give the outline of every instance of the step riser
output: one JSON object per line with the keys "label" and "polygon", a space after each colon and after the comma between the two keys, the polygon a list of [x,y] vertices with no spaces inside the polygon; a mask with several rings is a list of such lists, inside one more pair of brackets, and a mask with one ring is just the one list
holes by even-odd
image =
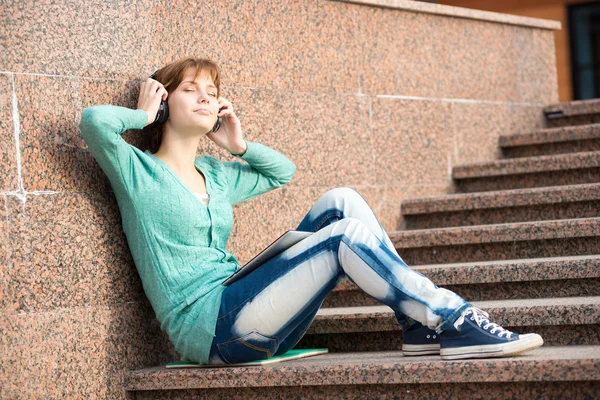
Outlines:
{"label": "step riser", "polygon": [[529,206],[494,208],[446,212],[411,215],[404,216],[405,225],[404,230],[427,229],[436,228],[481,225],[534,221],[569,219],[596,217],[600,215],[600,201],[575,202],[548,204]]}
{"label": "step riser", "polygon": [[600,237],[582,237],[576,238],[524,241],[442,246],[410,248],[396,248],[399,254],[408,266],[435,264],[444,264],[499,260],[510,260],[553,257],[600,254]]}
{"label": "step riser", "polygon": [[135,392],[135,400],[234,399],[256,400],[273,399],[323,400],[336,399],[396,399],[400,398],[429,399],[435,398],[444,399],[499,399],[514,398],[515,393],[519,393],[519,398],[533,399],[542,398],[550,398],[563,399],[569,398],[588,399],[594,398],[600,390],[600,381],[566,381],[564,382],[540,382],[446,383],[410,384],[339,385],[279,387],[275,386],[259,387],[243,387],[220,389],[195,389],[183,390],[139,391]]}
{"label": "step riser", "polygon": [[600,150],[600,139],[590,139],[584,140],[555,143],[540,144],[525,146],[502,148],[502,156],[505,158],[514,158],[538,156],[581,152],[596,151]]}
{"label": "step riser", "polygon": [[[587,278],[585,279],[575,279],[517,282],[502,282],[462,285],[440,285],[443,287],[456,293],[469,301],[480,301],[506,299],[521,299],[565,297],[600,296],[600,278]],[[322,306],[327,308],[340,307],[353,307],[377,305],[381,305],[381,303],[360,290],[352,290],[334,291],[327,296]]]}
{"label": "step riser", "polygon": [[588,114],[586,115],[582,115],[566,117],[558,118],[547,119],[546,124],[547,128],[551,128],[569,126],[583,125],[596,123],[600,123],[600,114]]}
{"label": "step riser", "polygon": [[[307,333],[295,347],[300,348],[317,348],[326,347],[331,352],[355,352],[378,351],[397,351],[402,349],[402,332],[398,325],[397,321],[390,320],[387,329],[396,328],[392,331],[339,333],[323,334],[315,334]],[[516,333],[539,333],[544,340],[544,346],[579,345],[600,345],[600,331],[597,325],[568,325],[546,326],[525,326],[514,327],[501,325]]]}
{"label": "step riser", "polygon": [[519,174],[503,176],[490,176],[481,178],[465,179],[457,179],[456,182],[457,191],[465,193],[504,190],[526,188],[558,186],[600,182],[600,168],[590,168],[544,172],[527,174]]}

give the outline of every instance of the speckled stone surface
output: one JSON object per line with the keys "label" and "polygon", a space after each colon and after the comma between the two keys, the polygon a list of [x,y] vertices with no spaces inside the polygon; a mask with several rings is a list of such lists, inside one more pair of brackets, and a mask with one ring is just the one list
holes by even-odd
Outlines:
{"label": "speckled stone surface", "polygon": [[453,165],[460,163],[467,163],[494,160],[501,156],[501,150],[498,145],[498,136],[506,134],[539,129],[544,126],[544,115],[539,106],[521,106],[509,103],[505,104],[488,103],[454,102],[451,106],[451,117],[450,122],[453,133],[454,150],[453,159]]}
{"label": "speckled stone surface", "polygon": [[[359,64],[361,88],[365,93],[427,97],[437,97],[531,103],[535,105],[548,104],[558,101],[554,52],[554,39],[551,31],[454,18],[445,18],[425,13],[418,13],[364,6],[357,25],[362,34],[356,39],[365,50],[357,59]],[[533,71],[537,68],[544,72],[540,74],[522,74],[523,71]]]}
{"label": "speckled stone surface", "polygon": [[[561,257],[550,259],[512,260],[508,261],[450,264],[446,265],[416,266],[413,269],[425,275],[437,285],[448,289],[471,301],[502,299],[539,298],[582,296],[599,296],[600,258],[596,256],[583,256],[581,257]],[[381,305],[377,300],[369,296],[348,279],[344,279],[325,300],[322,307],[349,307],[373,305]]]}
{"label": "speckled stone surface", "polygon": [[579,125],[583,125],[600,123],[600,114],[584,114],[582,115],[578,115],[551,119],[547,119],[546,124],[547,127],[559,127]]}
{"label": "speckled stone surface", "polygon": [[553,113],[560,113],[565,116],[574,116],[588,114],[595,114],[600,113],[600,99],[591,99],[589,100],[580,100],[568,102],[549,105],[544,108],[544,113],[548,114]]}
{"label": "speckled stone surface", "polygon": [[[543,187],[600,182],[600,167],[584,168],[579,169],[554,170],[547,172],[539,172],[522,174],[491,176],[469,179],[461,179],[455,182],[456,186],[456,192],[476,192],[506,190],[522,188]],[[556,157],[564,156],[560,154]]]}
{"label": "speckled stone surface", "polygon": [[509,175],[530,174],[538,172],[596,168],[600,167],[600,152],[592,152],[594,151],[571,154],[543,156],[475,163],[463,165],[458,165],[453,168],[452,177],[457,180],[464,179]]}
{"label": "speckled stone surface", "polygon": [[426,275],[437,284],[442,285],[472,284],[481,283],[527,281],[540,281],[566,279],[596,278],[600,276],[600,256],[592,255],[593,256],[564,257],[502,261],[495,261],[438,265],[424,265],[413,268]]}
{"label": "speckled stone surface", "polygon": [[541,347],[525,355],[507,358],[472,360],[441,361],[438,356],[404,357],[398,352],[328,354],[262,367],[215,368],[205,369],[178,369],[168,370],[162,367],[133,371],[127,377],[125,385],[128,390],[155,390],[229,387],[236,385],[251,387],[351,384],[355,385],[413,383],[470,382],[490,382],[569,381],[586,379],[595,380],[599,379],[600,354],[597,346],[580,346],[576,347]]}
{"label": "speckled stone surface", "polygon": [[559,382],[546,382],[475,383],[431,384],[422,385],[414,384],[352,385],[276,387],[210,389],[162,391],[140,391],[136,393],[136,400],[230,399],[294,399],[303,400],[308,397],[316,400],[337,398],[362,400],[367,398],[388,399],[420,399],[449,399],[497,400],[511,398],[554,398],[558,399],[573,398],[593,398],[600,389],[597,381]]}
{"label": "speckled stone surface", "polygon": [[224,83],[246,86],[270,87],[292,89],[307,92],[315,92],[320,89],[330,92],[355,92],[358,74],[355,56],[358,51],[355,37],[358,31],[354,21],[365,12],[356,6],[325,1],[235,2],[224,4],[216,0],[203,3],[203,7],[191,7],[188,1],[175,2],[164,0],[156,0],[153,5],[156,50],[162,60],[169,60],[184,54],[198,54],[219,60],[227,76]]}
{"label": "speckled stone surface", "polygon": [[59,193],[51,195],[28,195],[25,204],[10,195],[7,201],[9,245],[12,251],[11,261],[12,265],[8,276],[13,296],[6,296],[10,313],[48,312],[57,309],[95,305],[107,305],[140,300],[144,295],[140,280],[128,248],[124,245],[126,238],[122,230],[116,200],[107,196],[72,193]]}
{"label": "speckled stone surface", "polygon": [[2,384],[0,388],[0,399],[76,398],[86,395],[92,398],[114,399],[126,397],[122,384],[126,371],[133,368],[142,368],[177,360],[177,354],[164,334],[151,322],[154,315],[148,303],[129,302],[113,305],[85,305],[69,308],[58,308],[52,311],[36,313],[18,313],[0,316],[0,364],[2,368]]}
{"label": "speckled stone surface", "polygon": [[82,140],[76,126],[78,122],[76,82],[70,78],[24,75],[15,75],[16,96],[19,104],[18,115],[20,124],[21,164],[23,186],[28,191],[46,190],[57,191],[103,192],[111,191],[108,180],[88,151],[82,148]]}
{"label": "speckled stone surface", "polygon": [[66,77],[14,74],[15,92],[18,104],[18,118],[20,125],[19,137],[23,153],[22,163],[28,165],[27,150],[35,144],[40,147],[61,143],[75,147],[83,147],[83,140],[78,138],[76,109],[78,101],[76,80]]}
{"label": "speckled stone surface", "polygon": [[11,306],[11,302],[14,297],[13,290],[9,277],[10,271],[10,248],[8,244],[9,237],[8,230],[6,207],[7,196],[0,196],[0,315],[6,315]]}
{"label": "speckled stone surface", "polygon": [[[6,45],[16,50],[3,58],[2,70],[100,77],[121,77],[147,76],[161,64],[185,54],[196,54],[219,60],[226,74],[225,83],[246,86],[263,86],[305,88],[326,88],[330,91],[348,92],[350,88],[354,89],[357,81],[357,72],[354,54],[356,50],[354,20],[354,13],[361,11],[357,6],[331,2],[304,1],[257,3],[232,3],[225,5],[217,1],[204,2],[202,7],[191,7],[188,1],[173,2],[154,0],[150,1],[137,1],[133,4],[112,4],[100,10],[91,5],[80,4],[75,7],[58,4],[44,7],[45,19],[35,19],[25,6],[11,6],[12,12],[7,14],[0,36],[8,37]],[[82,44],[71,44],[67,38],[79,37]],[[109,52],[107,46],[112,40],[116,44]],[[322,70],[328,70],[327,78],[322,77]],[[63,55],[68,51],[71,57],[67,60]]]}
{"label": "speckled stone surface", "polygon": [[[415,96],[429,98],[454,98],[459,96],[451,95],[454,73],[448,60],[448,53],[456,49],[456,44],[443,40],[445,31],[450,29],[451,20],[432,15],[352,5],[362,10],[357,22],[360,34],[356,40],[363,50],[356,60],[359,70],[359,92],[375,95],[388,95]],[[495,98],[502,95],[491,88],[489,96]],[[455,68],[467,68],[466,61]],[[469,41],[469,37],[465,34],[462,39]]]}
{"label": "speckled stone surface", "polygon": [[460,245],[412,248],[401,249],[402,257],[407,264],[413,266],[429,264],[441,264],[495,260],[512,260],[528,258],[537,258],[571,256],[598,254],[600,252],[598,236],[584,237],[506,242],[483,243]]}
{"label": "speckled stone surface", "polygon": [[473,9],[460,7],[449,6],[441,4],[431,4],[431,1],[422,1],[418,2],[403,0],[334,0],[338,1],[378,7],[390,8],[394,9],[456,17],[457,18],[465,18],[478,20],[482,21],[497,22],[505,24],[509,24],[548,29],[561,29],[561,25],[559,21],[544,19],[519,16]]}
{"label": "speckled stone surface", "polygon": [[515,223],[495,225],[470,226],[421,230],[389,232],[390,237],[404,261],[411,266],[431,264],[441,264],[482,261],[571,256],[599,254],[598,218]]}
{"label": "speckled stone surface", "polygon": [[524,282],[511,282],[489,283],[473,285],[447,285],[446,288],[455,292],[464,298],[474,301],[483,301],[501,299],[544,298],[572,297],[573,296],[600,296],[600,278],[586,279],[553,280]]}
{"label": "speckled stone surface", "polygon": [[408,215],[434,213],[453,211],[461,211],[482,209],[512,207],[534,205],[558,203],[567,203],[600,200],[600,183],[589,184],[515,190],[467,194],[455,194],[451,195],[408,199],[402,201],[402,215]]}
{"label": "speckled stone surface", "polygon": [[[600,296],[600,278],[585,278],[581,279],[528,281],[500,282],[457,285],[439,285],[470,301],[481,301],[505,299],[551,298],[581,296]],[[356,287],[352,290],[342,291],[335,291],[329,294],[323,303],[322,307],[353,307],[375,305],[381,305],[381,303]]]}
{"label": "speckled stone surface", "polygon": [[437,102],[419,102],[395,99],[374,99],[372,104],[373,110],[372,122],[373,126],[373,150],[375,158],[375,179],[378,184],[443,184],[447,182],[448,177],[444,167],[448,165],[450,156],[452,152],[452,137],[444,122],[449,116],[450,109],[448,104]]}
{"label": "speckled stone surface", "polygon": [[600,214],[600,184],[590,184],[497,191],[439,196],[431,196],[406,200],[401,202],[401,209],[404,219],[403,229],[423,229],[458,226],[494,224],[517,222],[568,219],[594,217]]}
{"label": "speckled stone surface", "polygon": [[479,209],[453,212],[422,214],[405,217],[406,223],[403,229],[423,229],[443,227],[463,226],[533,221],[586,218],[600,215],[600,200],[568,203],[558,203],[490,209]]}
{"label": "speckled stone surface", "polygon": [[[377,181],[373,173],[373,140],[369,127],[369,98],[350,95],[326,93],[312,93],[308,102],[306,93],[287,92],[279,90],[228,88],[226,92],[234,105],[241,104],[235,112],[240,114],[245,134],[250,140],[254,140],[276,149],[287,155],[297,166],[297,171],[290,186],[309,187],[320,187],[340,185],[372,185]],[[323,118],[314,118],[318,115],[328,116]]]}
{"label": "speckled stone surface", "polygon": [[542,129],[531,132],[515,134],[499,135],[499,143],[501,147],[505,148],[539,144],[567,142],[577,140],[596,139],[600,139],[600,124],[589,124],[585,125]]}
{"label": "speckled stone surface", "polygon": [[590,139],[588,140],[583,140],[560,142],[554,143],[540,144],[528,146],[502,148],[502,157],[507,158],[528,157],[555,154],[560,154],[593,151],[600,151],[600,139]]}
{"label": "speckled stone surface", "polygon": [[[488,312],[491,320],[502,326],[510,327],[519,326],[583,325],[592,325],[600,323],[600,297],[570,297],[568,298],[497,300],[472,302],[473,305]],[[384,305],[380,306],[321,308],[306,334],[317,334],[396,331],[401,329],[393,313],[392,309]]]}
{"label": "speckled stone surface", "polygon": [[12,1],[6,4],[0,31],[4,47],[12,49],[1,60],[0,70],[16,72],[87,76],[128,76],[146,69],[148,65],[157,62],[159,56],[154,45],[159,39],[155,34],[152,12],[155,1],[151,0],[122,3],[111,3],[99,8],[97,4],[79,2],[73,3],[61,2],[37,5],[35,14],[31,3]]}
{"label": "speckled stone surface", "polygon": [[582,219],[530,222],[489,225],[443,228],[408,231],[389,232],[390,239],[398,249],[407,248],[441,246],[498,242],[506,242],[551,239],[582,237],[595,237],[600,235],[600,218],[582,218]]}
{"label": "speckled stone surface", "polygon": [[[308,334],[303,337],[296,347],[301,348],[328,348],[331,353],[348,352],[398,351],[402,349],[403,340],[401,332],[395,330],[385,331],[355,332],[322,334]],[[597,324],[587,325],[518,326],[503,326],[513,332],[521,334],[534,332],[539,334],[543,337],[545,346],[565,346],[600,345],[600,332]]]}
{"label": "speckled stone surface", "polygon": [[526,157],[556,154],[596,151],[600,150],[600,124],[586,124],[586,125],[551,128],[544,129],[526,133],[505,135],[501,135],[499,140],[502,156],[507,158]]}
{"label": "speckled stone surface", "polygon": [[420,186],[386,185],[382,197],[379,197],[380,202],[379,209],[376,213],[380,222],[386,231],[395,231],[403,228],[405,224],[403,216],[401,212],[401,203],[406,199],[413,197],[440,195],[449,193],[450,188],[445,185],[434,186],[430,185]]}
{"label": "speckled stone surface", "polygon": [[0,178],[0,192],[6,192],[14,189],[18,187],[17,176],[16,149],[13,120],[12,118],[13,98],[13,74],[8,74],[0,73],[0,158],[3,172]]}

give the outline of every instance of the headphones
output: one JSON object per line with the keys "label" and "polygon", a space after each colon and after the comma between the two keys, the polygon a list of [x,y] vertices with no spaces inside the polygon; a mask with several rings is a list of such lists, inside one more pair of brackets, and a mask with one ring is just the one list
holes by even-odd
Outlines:
{"label": "headphones", "polygon": [[[167,121],[169,114],[168,102],[161,98],[161,102],[155,120],[151,125],[157,124],[161,124]],[[214,125],[212,129],[207,133],[216,132],[220,128],[222,121],[222,117],[218,116],[217,120]],[[149,78],[155,79],[155,75],[160,70],[156,70]]]}

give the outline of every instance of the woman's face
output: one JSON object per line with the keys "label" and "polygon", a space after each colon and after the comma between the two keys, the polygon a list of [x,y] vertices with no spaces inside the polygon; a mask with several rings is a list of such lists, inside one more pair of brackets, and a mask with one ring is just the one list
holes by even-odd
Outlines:
{"label": "woman's face", "polygon": [[217,89],[208,73],[203,70],[194,82],[195,69],[188,69],[186,72],[182,81],[174,91],[168,95],[167,99],[169,106],[169,117],[166,123],[176,130],[182,132],[186,131],[208,133],[212,128],[216,122],[219,109],[217,94]]}

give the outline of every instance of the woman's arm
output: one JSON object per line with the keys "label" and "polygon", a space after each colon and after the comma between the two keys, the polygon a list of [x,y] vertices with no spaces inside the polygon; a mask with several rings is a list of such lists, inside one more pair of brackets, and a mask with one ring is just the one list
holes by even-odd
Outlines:
{"label": "woman's arm", "polygon": [[282,154],[273,149],[259,143],[244,140],[247,146],[246,151],[241,155],[234,155],[249,163],[245,164],[236,161],[232,162],[221,162],[224,168],[225,176],[228,182],[228,198],[230,203],[234,204],[245,201],[271,190],[282,186],[290,181],[294,176],[296,169],[296,165],[290,160]]}
{"label": "woman's arm", "polygon": [[148,113],[141,109],[134,110],[129,108],[111,105],[96,105],[83,110],[79,127],[83,137],[92,154],[110,181],[114,190],[127,190],[127,172],[131,166],[134,155],[133,146],[126,142],[120,135],[128,129],[141,129],[148,124]]}
{"label": "woman's arm", "polygon": [[114,190],[127,190],[128,179],[131,175],[131,170],[134,159],[134,147],[126,142],[120,135],[128,129],[141,129],[154,121],[160,105],[161,99],[166,100],[168,93],[161,83],[151,78],[147,78],[141,85],[136,109],[112,105],[99,105],[90,107],[83,110],[79,127],[85,141],[93,155],[109,179]]}

